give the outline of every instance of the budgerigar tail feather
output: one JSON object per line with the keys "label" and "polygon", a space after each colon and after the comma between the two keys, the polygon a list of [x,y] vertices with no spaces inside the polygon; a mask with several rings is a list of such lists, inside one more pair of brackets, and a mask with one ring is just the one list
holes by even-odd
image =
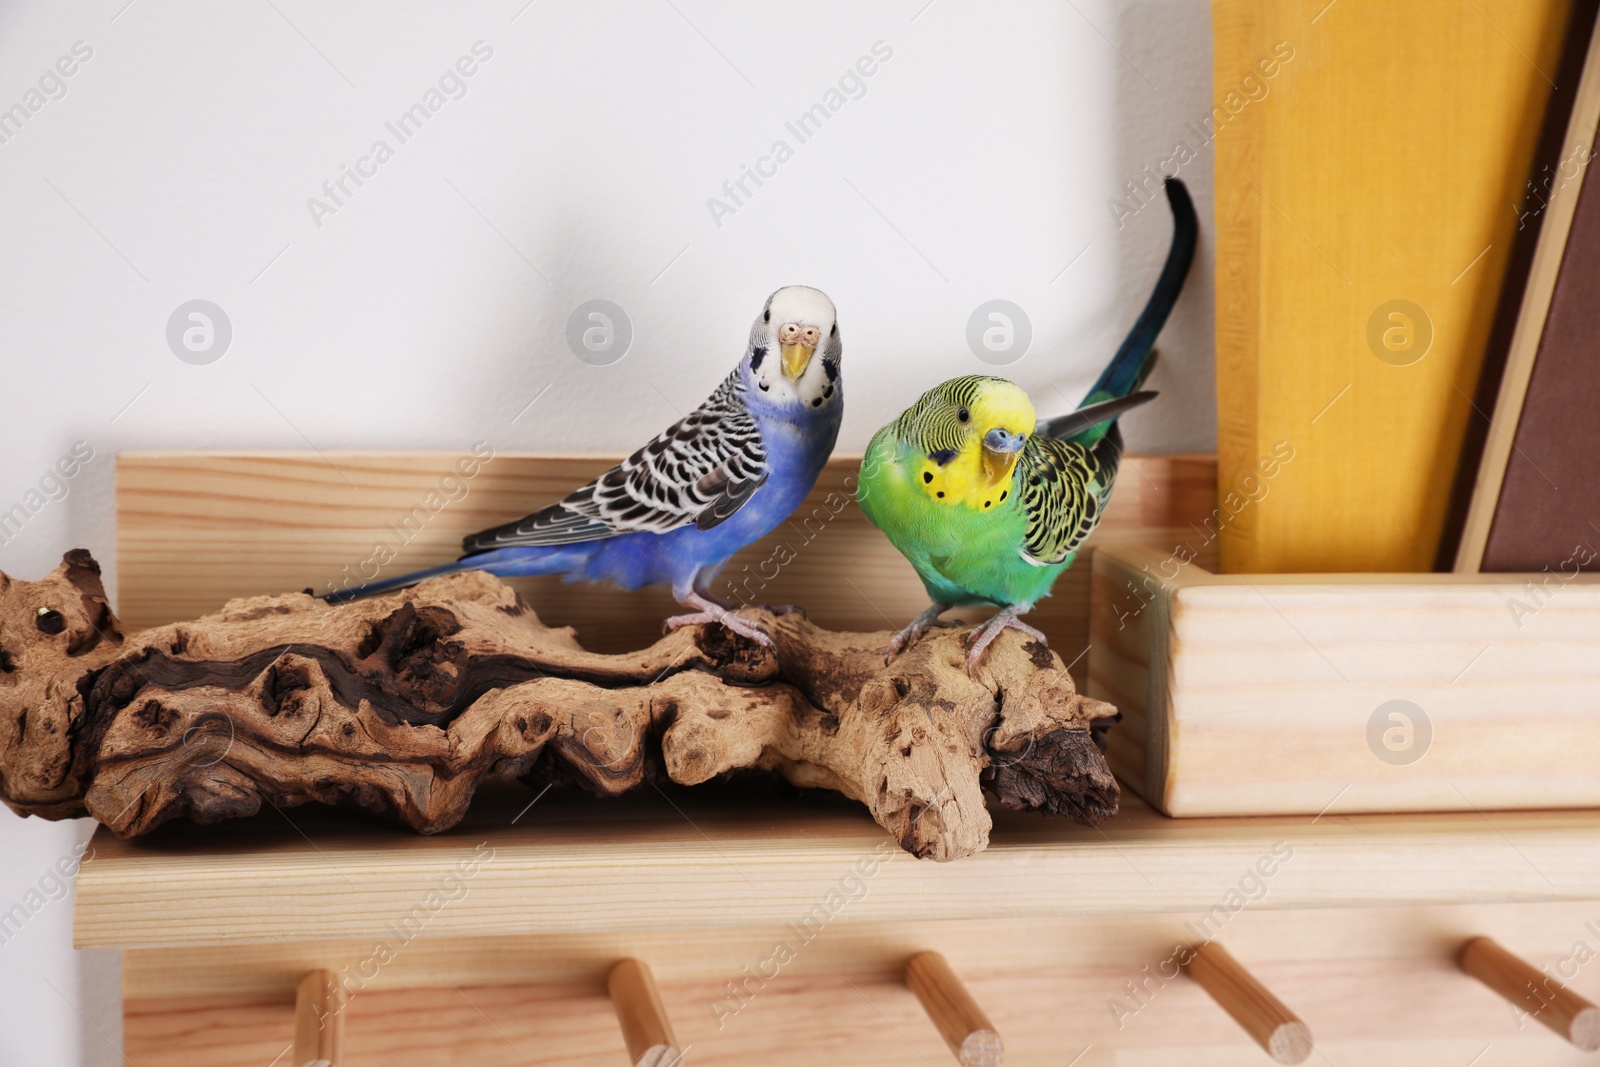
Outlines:
{"label": "budgerigar tail feather", "polygon": [[325,602],[336,604],[390,592],[409,587],[427,579],[479,568],[482,564],[469,560],[461,560],[379,581],[371,582],[357,587],[338,590],[319,597]]}
{"label": "budgerigar tail feather", "polygon": [[1192,261],[1198,234],[1198,220],[1192,201],[1183,182],[1176,178],[1167,178],[1164,187],[1174,218],[1173,239],[1163,269],[1145,306],[1117,352],[1084,399],[1083,406],[1128,395],[1140,390],[1155,363],[1154,344],[1180,294]]}
{"label": "budgerigar tail feather", "polygon": [[473,570],[481,570],[503,577],[512,577],[570,573],[574,567],[580,566],[604,541],[589,541],[570,545],[538,546],[517,546],[466,555],[456,561],[355,587],[348,587],[324,595],[320,598],[330,603],[341,603],[406,588],[427,579]]}

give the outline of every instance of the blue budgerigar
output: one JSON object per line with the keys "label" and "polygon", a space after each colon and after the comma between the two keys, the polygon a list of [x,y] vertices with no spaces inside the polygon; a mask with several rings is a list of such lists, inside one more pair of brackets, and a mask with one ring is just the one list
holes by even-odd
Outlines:
{"label": "blue budgerigar", "polygon": [[817,289],[793,285],[773,292],[753,324],[743,359],[706,402],[601,476],[553,504],[517,520],[465,537],[461,560],[326,596],[334,603],[401,588],[430,577],[477,569],[501,576],[560,574],[571,580],[608,581],[628,590],[669,582],[676,600],[693,612],[668,619],[669,626],[716,622],[758,643],[771,644],[764,630],[710,594],[709,586],[733,554],[773,530],[798,507],[812,487],[834,447],[843,412],[842,349],[833,302]]}

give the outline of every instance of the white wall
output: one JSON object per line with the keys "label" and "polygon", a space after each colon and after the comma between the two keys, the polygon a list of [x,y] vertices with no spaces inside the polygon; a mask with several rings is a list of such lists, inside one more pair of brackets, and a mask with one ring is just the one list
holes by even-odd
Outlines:
{"label": "white wall", "polygon": [[[978,3],[968,0],[756,4],[719,0],[499,0],[493,3],[313,3],[308,0],[20,0],[0,9],[0,105],[42,103],[0,147],[0,318],[5,400],[0,426],[0,507],[40,505],[0,547],[0,570],[33,579],[75,544],[90,547],[114,579],[111,464],[117,451],[140,448],[459,448],[486,438],[499,450],[624,450],[698,402],[731,367],[766,293],[793,281],[822,287],[839,305],[849,402],[841,448],[855,449],[920,391],[949,376],[986,369],[967,348],[967,318],[982,301],[1003,297],[1025,308],[1035,334],[1028,354],[1007,369],[1049,414],[1075,403],[1142,305],[1171,233],[1164,203],[1116,221],[1109,204],[1146,165],[1158,166],[1182,139],[1196,154],[1182,169],[1210,227],[1211,150],[1187,127],[1210,113],[1210,34],[1205,0]],[[56,903],[0,950],[0,1065],[116,1061],[117,1024],[105,962],[86,965],[69,951],[69,905]],[[1131,448],[1144,451],[1210,450],[1214,440],[1209,234],[1187,292],[1161,343],[1160,404],[1127,420]],[[0,817],[0,910],[17,901],[82,829]],[[593,297],[620,304],[636,332],[627,357],[608,367],[579,362],[564,341],[568,313]],[[193,298],[220,305],[234,334],[223,358],[200,367],[177,359],[165,338],[169,315]],[[493,52],[406,144],[385,129],[479,41]],[[805,144],[785,129],[876,44],[892,54]],[[58,502],[28,494],[78,440],[95,452]],[[381,138],[394,154],[337,205],[322,190]],[[721,190],[784,139],[794,155],[736,205]],[[58,99],[25,95],[79,41],[80,61]],[[736,210],[714,218],[712,196]]]}

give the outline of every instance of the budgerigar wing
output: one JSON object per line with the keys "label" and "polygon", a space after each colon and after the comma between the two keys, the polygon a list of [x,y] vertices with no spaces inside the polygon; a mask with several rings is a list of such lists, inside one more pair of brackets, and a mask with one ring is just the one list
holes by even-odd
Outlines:
{"label": "budgerigar wing", "polygon": [[757,423],[744,404],[741,379],[735,371],[702,405],[617,465],[558,502],[518,520],[468,536],[462,543],[467,555],[508,547],[570,544],[639,532],[665,533],[691,524],[703,529],[713,528],[738,511],[767,479],[769,471],[765,447]]}
{"label": "budgerigar wing", "polygon": [[1018,552],[1031,563],[1042,566],[1062,563],[1073,553],[1096,526],[1109,497],[1114,468],[1109,469],[1094,451],[1074,442],[1036,435],[1029,438],[1018,460],[1022,504],[1027,520],[1024,542]]}

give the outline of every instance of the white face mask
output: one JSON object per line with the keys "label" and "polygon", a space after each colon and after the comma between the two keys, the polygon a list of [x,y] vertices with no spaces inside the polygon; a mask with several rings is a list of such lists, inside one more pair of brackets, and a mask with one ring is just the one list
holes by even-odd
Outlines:
{"label": "white face mask", "polygon": [[838,378],[842,346],[838,332],[834,306],[825,294],[805,286],[791,286],[774,292],[762,314],[753,325],[750,340],[748,382],[761,401],[777,406],[822,409],[839,400]]}

